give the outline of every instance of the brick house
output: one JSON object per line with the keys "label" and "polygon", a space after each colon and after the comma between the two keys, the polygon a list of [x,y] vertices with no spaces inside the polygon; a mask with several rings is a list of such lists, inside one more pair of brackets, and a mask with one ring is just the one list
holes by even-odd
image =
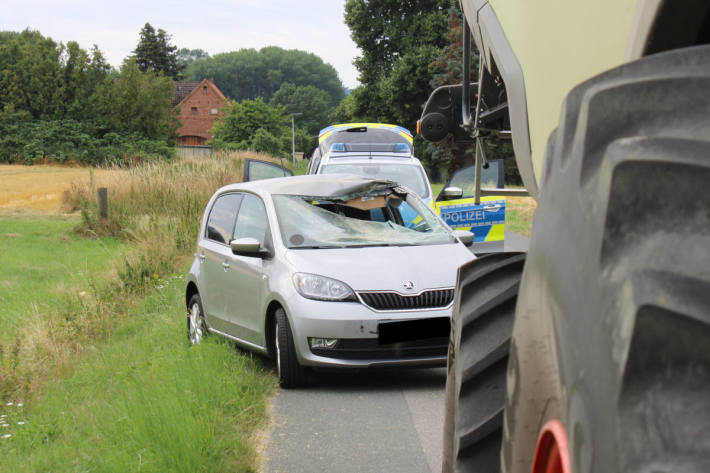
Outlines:
{"label": "brick house", "polygon": [[215,120],[227,99],[211,79],[205,79],[200,82],[175,82],[175,90],[171,107],[179,107],[178,117],[182,126],[177,130],[178,134],[177,144],[185,146],[196,146],[205,145],[207,140],[213,136],[207,132],[212,128]]}

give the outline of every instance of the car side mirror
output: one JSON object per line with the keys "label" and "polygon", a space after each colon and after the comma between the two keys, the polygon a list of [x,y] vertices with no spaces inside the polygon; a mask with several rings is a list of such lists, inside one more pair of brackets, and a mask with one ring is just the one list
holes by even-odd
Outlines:
{"label": "car side mirror", "polygon": [[472,245],[474,242],[474,235],[472,232],[464,230],[456,230],[455,229],[454,234],[464,245],[468,247]]}
{"label": "car side mirror", "polygon": [[265,255],[266,251],[261,249],[261,245],[257,239],[249,237],[232,240],[230,243],[230,247],[234,255],[261,257]]}
{"label": "car side mirror", "polygon": [[451,186],[452,187],[447,187],[443,190],[442,195],[445,198],[452,199],[456,199],[461,198],[463,194],[463,190],[459,187]]}

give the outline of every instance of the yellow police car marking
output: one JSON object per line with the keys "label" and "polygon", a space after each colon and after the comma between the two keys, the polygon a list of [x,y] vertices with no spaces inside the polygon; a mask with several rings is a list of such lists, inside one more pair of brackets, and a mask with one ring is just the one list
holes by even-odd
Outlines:
{"label": "yellow police car marking", "polygon": [[504,234],[505,224],[494,224],[489,231],[484,241],[493,241],[504,240]]}
{"label": "yellow police car marking", "polygon": [[413,143],[413,138],[408,134],[404,132],[400,131],[399,134],[409,141],[411,143]]}

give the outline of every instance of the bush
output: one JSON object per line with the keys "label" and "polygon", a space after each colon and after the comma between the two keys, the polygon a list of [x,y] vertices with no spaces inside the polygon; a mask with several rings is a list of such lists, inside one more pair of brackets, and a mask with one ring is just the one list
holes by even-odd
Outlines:
{"label": "bush", "polygon": [[58,120],[25,120],[17,114],[0,115],[0,162],[32,164],[38,162],[50,162],[63,163],[71,161],[94,165],[109,164],[124,164],[137,161],[149,161],[159,158],[172,158],[176,151],[164,140],[150,139],[137,132],[107,133],[94,122],[68,119]]}

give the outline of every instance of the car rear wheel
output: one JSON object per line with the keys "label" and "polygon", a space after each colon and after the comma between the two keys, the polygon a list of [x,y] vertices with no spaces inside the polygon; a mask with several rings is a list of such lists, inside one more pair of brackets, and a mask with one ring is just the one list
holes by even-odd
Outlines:
{"label": "car rear wheel", "polygon": [[300,387],[305,385],[307,381],[307,376],[305,368],[298,361],[293,337],[285,311],[281,307],[275,311],[276,326],[275,327],[275,341],[274,345],[278,380],[281,387],[287,389]]}
{"label": "car rear wheel", "polygon": [[200,297],[198,294],[194,294],[190,299],[188,306],[187,325],[187,334],[189,342],[192,345],[199,344],[208,333],[205,321]]}

